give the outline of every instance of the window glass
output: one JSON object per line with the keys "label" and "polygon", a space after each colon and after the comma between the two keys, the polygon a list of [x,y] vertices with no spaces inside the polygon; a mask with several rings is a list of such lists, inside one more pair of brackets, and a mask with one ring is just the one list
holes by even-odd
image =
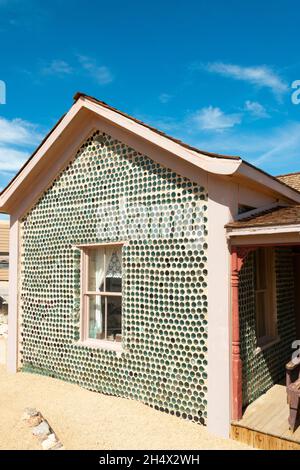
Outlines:
{"label": "window glass", "polygon": [[89,332],[88,334],[89,338],[96,339],[105,339],[105,297],[93,295],[90,295],[88,299],[89,328]]}
{"label": "window glass", "polygon": [[117,297],[106,297],[107,307],[107,340],[113,340],[120,341],[121,337],[121,297]]}
{"label": "window glass", "polygon": [[121,254],[121,250],[122,249],[118,248],[107,254],[106,259],[107,268],[106,273],[106,292],[121,292],[122,288],[122,277]]}
{"label": "window glass", "polygon": [[105,279],[104,272],[105,274],[104,258],[104,254],[105,254],[104,250],[98,249],[90,249],[88,256],[88,291],[92,292],[103,291],[105,287],[104,283]]}

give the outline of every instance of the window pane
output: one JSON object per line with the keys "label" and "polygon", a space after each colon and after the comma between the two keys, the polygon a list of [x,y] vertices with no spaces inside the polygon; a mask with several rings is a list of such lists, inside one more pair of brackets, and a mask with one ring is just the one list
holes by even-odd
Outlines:
{"label": "window pane", "polygon": [[105,339],[105,297],[93,295],[88,296],[89,326],[89,330],[88,337],[94,339]]}
{"label": "window pane", "polygon": [[112,297],[90,295],[88,297],[89,319],[89,330],[88,337],[92,339],[105,339],[109,341],[121,341],[122,304],[122,300],[120,296]]}
{"label": "window pane", "polygon": [[257,330],[257,338],[261,338],[266,336],[267,335],[266,324],[266,312],[267,307],[266,302],[266,292],[257,292],[256,295],[256,308]]}
{"label": "window pane", "polygon": [[107,339],[113,341],[121,341],[121,331],[122,309],[122,298],[118,296],[116,297],[107,297]]}
{"label": "window pane", "polygon": [[104,249],[90,249],[88,256],[88,290],[93,292],[100,291],[104,291],[105,289],[104,282],[105,278],[104,255]]}
{"label": "window pane", "polygon": [[112,248],[106,248],[105,254],[106,268],[106,292],[121,292],[122,288],[122,253],[121,248],[117,247]]}

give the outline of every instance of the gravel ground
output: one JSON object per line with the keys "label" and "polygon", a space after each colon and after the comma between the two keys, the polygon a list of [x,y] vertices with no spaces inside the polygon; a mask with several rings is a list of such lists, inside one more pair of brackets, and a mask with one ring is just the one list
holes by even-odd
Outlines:
{"label": "gravel ground", "polygon": [[250,449],[234,441],[217,438],[207,432],[206,428],[154,410],[144,404],[133,401],[92,392],[65,382],[47,377],[26,373],[8,374],[3,366],[0,366],[0,449],[41,449],[39,442],[31,434],[30,428],[21,419],[25,407],[33,407],[39,410],[52,427],[66,449],[92,449],[105,450],[118,449],[122,450],[143,449],[162,449],[166,450],[179,449]]}

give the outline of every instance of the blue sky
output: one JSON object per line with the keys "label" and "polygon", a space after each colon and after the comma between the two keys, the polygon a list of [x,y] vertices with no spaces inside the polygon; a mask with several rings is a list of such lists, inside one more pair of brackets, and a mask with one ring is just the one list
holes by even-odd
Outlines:
{"label": "blue sky", "polygon": [[6,104],[0,105],[0,187],[4,187],[47,132],[71,105],[74,92],[81,91],[90,94],[171,134],[208,151],[239,155],[273,174],[278,174],[300,170],[300,105],[293,105],[291,99],[291,83],[300,78],[299,38],[300,8],[296,1],[282,1],[199,0],[103,1],[74,1],[0,0],[0,79],[7,84]]}

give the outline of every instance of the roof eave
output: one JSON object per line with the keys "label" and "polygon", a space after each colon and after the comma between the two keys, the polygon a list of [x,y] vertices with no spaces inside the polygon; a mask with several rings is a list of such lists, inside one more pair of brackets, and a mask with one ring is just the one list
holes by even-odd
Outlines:
{"label": "roof eave", "polygon": [[128,117],[127,116],[97,102],[84,95],[80,95],[76,102],[82,102],[83,106],[99,115],[108,121],[127,130],[127,131],[138,135],[147,141],[167,151],[175,156],[181,157],[188,162],[208,172],[220,175],[229,176],[235,173],[243,161],[239,158],[231,158],[219,156],[209,156],[194,150],[172,140],[166,136],[156,132],[149,127],[142,124]]}
{"label": "roof eave", "polygon": [[240,158],[216,157],[208,156],[190,149],[185,146],[178,143],[163,135],[161,135],[150,128],[138,123],[126,116],[113,110],[108,107],[95,102],[83,95],[80,95],[70,109],[50,132],[25,164],[0,195],[0,211],[6,213],[11,213],[12,209],[10,201],[17,193],[24,179],[28,177],[31,170],[47,152],[49,149],[62,134],[66,128],[77,115],[83,110],[86,112],[92,112],[109,122],[126,129],[130,133],[135,134],[152,144],[167,151],[171,155],[181,158],[187,162],[205,171],[221,175],[231,175],[235,173],[242,162]]}
{"label": "roof eave", "polygon": [[241,176],[269,189],[269,190],[282,196],[290,200],[295,202],[300,203],[300,194],[297,190],[292,188],[283,182],[280,181],[271,175],[256,167],[245,161],[242,161],[237,170],[236,175]]}
{"label": "roof eave", "polygon": [[227,227],[227,236],[228,238],[253,235],[266,235],[275,234],[296,233],[300,233],[300,224],[287,224],[285,225],[276,225],[254,226],[250,226],[242,228],[237,228]]}
{"label": "roof eave", "polygon": [[172,138],[165,135],[119,111],[86,95],[80,93],[75,95],[76,101],[67,113],[51,131],[17,175],[9,184],[0,195],[0,212],[11,213],[13,201],[18,194],[18,190],[22,191],[22,182],[29,177],[30,172],[33,168],[49,150],[77,115],[82,115],[82,113],[94,113],[111,124],[125,129],[128,133],[135,134],[149,143],[168,152],[172,156],[178,157],[197,168],[216,175],[227,176],[238,175],[266,187],[273,192],[292,201],[300,202],[300,193],[262,171],[243,161],[238,157],[233,157],[202,153]]}

